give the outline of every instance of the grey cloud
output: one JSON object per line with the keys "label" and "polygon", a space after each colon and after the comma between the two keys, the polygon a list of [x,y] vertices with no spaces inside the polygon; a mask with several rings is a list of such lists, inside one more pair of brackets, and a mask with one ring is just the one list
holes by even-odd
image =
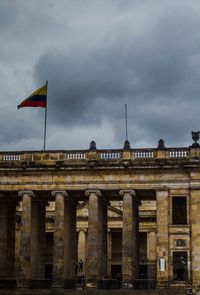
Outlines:
{"label": "grey cloud", "polygon": [[[45,0],[42,5],[43,9],[36,13],[40,1],[28,2],[16,1],[16,15],[10,23],[2,20],[2,28],[4,43],[0,48],[1,53],[0,64],[9,64],[9,70],[14,72],[18,67],[25,77],[25,70],[33,74],[34,82],[32,86],[39,86],[49,79],[48,106],[48,127],[49,132],[66,128],[73,148],[73,143],[78,148],[77,134],[72,135],[75,131],[84,133],[80,140],[81,146],[85,137],[89,134],[95,138],[95,127],[100,141],[98,145],[105,144],[103,132],[101,138],[99,134],[100,130],[104,130],[107,123],[110,127],[109,132],[113,132],[112,137],[108,143],[109,147],[118,145],[122,146],[124,138],[124,104],[128,102],[129,124],[129,136],[133,146],[156,146],[158,138],[163,137],[168,145],[188,145],[191,141],[189,132],[193,129],[199,129],[199,118],[198,111],[200,104],[199,98],[200,88],[200,5],[198,1],[177,0],[172,2],[166,2],[154,0],[148,1],[89,1],[49,1]],[[3,142],[8,142],[10,146],[16,146],[16,142],[27,138],[31,127],[43,120],[43,113],[35,110],[28,124],[24,124],[21,119],[13,113],[13,121],[20,131],[15,133],[7,128],[0,128]],[[59,141],[58,149],[67,145],[67,139],[62,139],[63,131],[54,136],[52,133],[50,141],[53,149]],[[10,47],[6,50],[6,43],[9,39],[6,34],[14,23],[19,34],[15,34]],[[4,8],[5,15],[9,15],[8,19],[12,19],[13,9],[6,4]],[[40,132],[33,126],[33,138],[40,138]]]}

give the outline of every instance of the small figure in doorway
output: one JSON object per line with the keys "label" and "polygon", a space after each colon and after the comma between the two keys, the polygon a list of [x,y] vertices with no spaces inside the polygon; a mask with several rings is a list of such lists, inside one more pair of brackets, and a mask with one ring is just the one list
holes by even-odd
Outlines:
{"label": "small figure in doorway", "polygon": [[83,269],[84,263],[82,259],[80,259],[78,263],[79,269],[79,273],[82,273],[83,271]]}

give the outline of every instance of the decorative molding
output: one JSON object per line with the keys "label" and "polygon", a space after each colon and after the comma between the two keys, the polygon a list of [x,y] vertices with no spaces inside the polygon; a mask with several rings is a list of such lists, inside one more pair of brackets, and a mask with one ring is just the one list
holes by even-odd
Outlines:
{"label": "decorative molding", "polygon": [[90,194],[94,194],[99,197],[103,196],[102,195],[101,191],[97,189],[89,189],[85,191],[85,195],[88,197]]}
{"label": "decorative molding", "polygon": [[23,197],[25,195],[29,195],[27,196],[34,197],[35,196],[33,192],[34,191],[27,190],[23,190],[18,192],[18,196]]}
{"label": "decorative molding", "polygon": [[130,194],[132,196],[136,196],[135,190],[133,190],[129,189],[131,190],[125,189],[124,190],[120,190],[119,193],[121,196],[124,196],[124,194]]}
{"label": "decorative molding", "polygon": [[55,190],[51,192],[51,193],[52,196],[56,196],[58,194],[65,196],[69,196],[69,194],[64,190]]}

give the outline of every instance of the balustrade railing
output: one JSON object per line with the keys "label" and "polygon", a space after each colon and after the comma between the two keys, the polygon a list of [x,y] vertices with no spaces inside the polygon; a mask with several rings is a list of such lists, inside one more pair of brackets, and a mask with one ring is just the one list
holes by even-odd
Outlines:
{"label": "balustrade railing", "polygon": [[96,150],[92,151],[88,150],[84,150],[54,151],[45,151],[23,152],[0,152],[0,162],[32,162],[30,161],[37,162],[47,163],[50,164],[59,161],[63,163],[69,163],[77,161],[87,161],[92,159],[99,160],[111,161],[111,162],[123,160],[123,159],[127,160],[128,159],[132,161],[141,161],[139,160],[151,161],[157,158],[179,159],[196,157],[200,157],[200,150],[192,154],[190,148],[167,148],[163,150],[154,149],[150,149],[145,149],[118,150]]}
{"label": "balustrade railing", "polygon": [[120,159],[122,156],[122,151],[116,150],[118,151],[114,150],[103,150],[105,151],[101,151],[99,152],[100,158],[100,159],[107,160],[111,160]]}

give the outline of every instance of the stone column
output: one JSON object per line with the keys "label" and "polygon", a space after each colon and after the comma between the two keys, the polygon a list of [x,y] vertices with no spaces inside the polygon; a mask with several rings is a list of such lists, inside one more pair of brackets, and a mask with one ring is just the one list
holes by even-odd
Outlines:
{"label": "stone column", "polygon": [[89,199],[89,203],[88,210],[89,208],[88,227],[87,252],[87,282],[95,285],[97,281],[105,276],[107,271],[107,214],[106,203],[105,206],[101,196],[101,192],[98,190],[89,190],[85,192]]}
{"label": "stone column", "polygon": [[123,219],[122,242],[122,277],[124,286],[133,287],[133,280],[138,278],[139,258],[139,253],[138,249],[139,245],[138,241],[139,235],[139,223],[138,210],[139,202],[135,194],[135,190],[121,190],[119,194],[123,196]]}
{"label": "stone column", "polygon": [[19,269],[19,285],[24,286],[29,286],[30,282],[31,274],[30,266],[31,246],[31,212],[33,191],[20,191],[18,195],[22,197],[22,202],[21,223],[20,244]]}
{"label": "stone column", "polygon": [[64,225],[65,236],[64,247],[64,275],[65,287],[68,288],[75,288],[76,274],[77,252],[77,243],[76,222],[76,208],[77,202],[67,197],[65,200],[65,215],[64,220],[65,224]]}
{"label": "stone column", "polygon": [[107,233],[108,227],[107,229],[108,223],[107,225],[108,221],[107,215],[108,213],[107,205],[108,207],[109,202],[105,201],[107,200],[102,200],[102,204],[103,208],[102,209],[102,224],[103,222],[102,231],[102,245],[103,245],[102,249],[102,253],[101,255],[103,256],[102,263],[102,268],[100,276],[101,277],[99,278],[104,277],[107,275],[107,267],[108,243],[107,244],[108,238],[108,231]]}
{"label": "stone column", "polygon": [[16,200],[12,198],[7,198],[3,196],[0,196],[0,278],[14,278],[15,276],[15,227],[16,207]]}
{"label": "stone column", "polygon": [[147,250],[148,268],[148,278],[151,279],[156,279],[156,264],[155,266],[156,260],[156,232],[155,232],[152,231],[147,233]]}
{"label": "stone column", "polygon": [[6,273],[7,265],[7,251],[8,235],[7,237],[8,231],[8,207],[7,202],[1,195],[0,208],[0,278],[8,277],[7,276],[7,271]]}
{"label": "stone column", "polygon": [[45,275],[45,245],[46,241],[45,230],[46,208],[46,205],[45,200],[35,197],[32,201],[31,227],[32,228],[31,237],[31,279],[44,279]]}
{"label": "stone column", "polygon": [[81,258],[84,264],[83,265],[83,274],[85,274],[85,270],[86,256],[86,231],[88,230],[84,229],[79,229],[78,234],[78,262]]}
{"label": "stone column", "polygon": [[64,234],[65,236],[64,229],[64,221],[65,201],[65,197],[69,195],[66,193],[68,192],[60,190],[62,191],[53,191],[52,194],[55,198],[55,212],[54,233],[54,237],[53,258],[53,286],[56,287],[63,287],[64,285]]}
{"label": "stone column", "polygon": [[196,291],[195,288],[199,287],[200,277],[200,212],[200,189],[191,189],[191,200],[190,207],[191,233],[191,242],[192,250],[191,248],[192,254],[192,263],[191,267],[192,275],[192,280],[193,290]]}
{"label": "stone column", "polygon": [[9,278],[13,278],[16,277],[15,270],[15,243],[16,225],[16,201],[17,200],[13,199],[9,202],[8,207],[8,242],[7,261],[7,275]]}
{"label": "stone column", "polygon": [[110,275],[111,273],[111,269],[112,253],[112,234],[110,228],[108,230],[108,242],[107,240],[108,245],[107,260],[107,274]]}
{"label": "stone column", "polygon": [[156,251],[157,255],[157,285],[161,287],[166,286],[168,285],[169,277],[169,243],[168,222],[168,214],[169,194],[168,190],[161,190],[156,192],[157,204],[157,247]]}

